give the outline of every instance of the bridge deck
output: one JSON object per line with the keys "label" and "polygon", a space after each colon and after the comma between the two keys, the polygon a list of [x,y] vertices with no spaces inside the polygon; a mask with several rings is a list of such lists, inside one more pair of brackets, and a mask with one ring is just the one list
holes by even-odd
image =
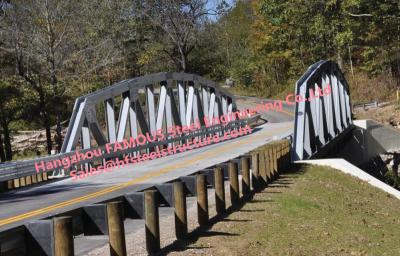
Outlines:
{"label": "bridge deck", "polygon": [[139,190],[150,186],[155,183],[160,183],[195,172],[221,162],[229,160],[263,144],[274,136],[282,137],[292,133],[293,123],[266,124],[260,127],[250,135],[171,156],[124,167],[109,173],[105,173],[80,180],[74,181],[67,179],[45,185],[7,193],[1,195],[0,202],[2,210],[0,214],[0,230],[4,230],[21,224],[30,220],[44,217],[80,207],[88,204],[102,201],[116,196],[125,192]]}

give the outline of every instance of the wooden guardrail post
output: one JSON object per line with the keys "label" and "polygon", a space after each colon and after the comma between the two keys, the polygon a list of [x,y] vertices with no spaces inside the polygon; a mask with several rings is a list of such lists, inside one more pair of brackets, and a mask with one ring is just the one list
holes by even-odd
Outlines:
{"label": "wooden guardrail post", "polygon": [[173,183],[174,198],[175,218],[175,229],[176,239],[180,239],[187,235],[188,230],[187,223],[187,216],[186,197],[183,182],[179,181],[177,181]]}
{"label": "wooden guardrail post", "polygon": [[209,220],[208,203],[208,196],[207,189],[206,176],[203,174],[198,174],[196,178],[197,199],[197,202],[198,222],[201,227],[206,226]]}
{"label": "wooden guardrail post", "polygon": [[266,161],[264,151],[266,149],[262,148],[258,151],[259,159],[259,170],[260,180],[259,178],[262,188],[266,187],[267,183],[266,172]]}
{"label": "wooden guardrail post", "polygon": [[12,180],[8,180],[7,183],[7,189],[10,190],[14,188],[14,181]]}
{"label": "wooden guardrail post", "polygon": [[107,211],[109,239],[110,249],[110,255],[115,256],[127,256],[126,247],[125,237],[124,222],[124,217],[123,206],[122,202],[111,202],[107,203]]}
{"label": "wooden guardrail post", "polygon": [[276,146],[277,150],[277,169],[279,172],[282,171],[282,167],[283,161],[282,157],[283,155],[283,142],[281,142]]}
{"label": "wooden guardrail post", "polygon": [[285,168],[289,169],[291,165],[291,144],[289,140],[286,140],[286,149],[285,154],[286,152],[285,163]]}
{"label": "wooden guardrail post", "polygon": [[285,140],[284,142],[283,140],[282,147],[282,152],[281,159],[282,157],[281,164],[282,168],[286,170],[287,168],[287,148],[288,150],[287,140]]}
{"label": "wooden guardrail post", "polygon": [[254,191],[259,191],[261,190],[259,173],[258,154],[255,152],[253,152],[251,156],[251,163],[252,179],[252,183]]}
{"label": "wooden guardrail post", "polygon": [[230,193],[231,205],[234,207],[238,205],[239,201],[239,187],[238,174],[238,170],[236,162],[232,161],[230,161],[229,164],[229,173],[230,189]]}
{"label": "wooden guardrail post", "polygon": [[37,179],[37,175],[35,174],[33,175],[31,175],[31,179],[33,184],[36,184],[38,182]]}
{"label": "wooden guardrail post", "polygon": [[221,214],[225,212],[226,208],[225,199],[224,177],[223,171],[221,167],[215,167],[214,171],[215,191],[215,201],[217,214]]}
{"label": "wooden guardrail post", "polygon": [[39,183],[43,181],[42,176],[42,174],[41,173],[37,173],[36,176],[37,176],[37,180]]}
{"label": "wooden guardrail post", "polygon": [[249,158],[246,156],[242,156],[240,160],[241,160],[241,164],[242,180],[242,190],[243,196],[246,196],[250,194],[250,175],[249,162]]}
{"label": "wooden guardrail post", "polygon": [[53,218],[54,240],[54,244],[55,256],[73,256],[74,254],[74,245],[73,234],[72,217],[64,216],[66,217],[59,217]]}
{"label": "wooden guardrail post", "polygon": [[266,171],[266,175],[267,183],[270,183],[272,180],[272,172],[270,162],[271,160],[269,154],[270,146],[267,146],[264,151],[263,154],[264,152]]}
{"label": "wooden guardrail post", "polygon": [[281,144],[277,144],[275,147],[276,161],[276,176],[277,174],[276,178],[280,177],[279,176],[279,172],[281,171],[280,166],[280,154],[281,154],[280,150]]}
{"label": "wooden guardrail post", "polygon": [[26,185],[25,178],[26,177],[21,177],[19,178],[20,182],[20,187],[24,187]]}
{"label": "wooden guardrail post", "polygon": [[268,157],[268,163],[270,171],[271,181],[275,180],[274,179],[274,176],[275,172],[274,168],[273,149],[273,145],[270,145],[270,146],[267,151],[266,153]]}
{"label": "wooden guardrail post", "polygon": [[145,194],[145,222],[146,244],[146,249],[149,254],[158,252],[160,249],[160,241],[159,218],[159,214],[157,202],[156,197],[157,195],[155,190],[149,190],[144,192]]}
{"label": "wooden guardrail post", "polygon": [[31,176],[26,176],[25,178],[26,184],[27,186],[32,184],[32,181]]}
{"label": "wooden guardrail post", "polygon": [[13,186],[15,188],[19,188],[20,186],[20,179],[18,178],[16,179],[14,179],[13,182],[14,183]]}
{"label": "wooden guardrail post", "polygon": [[270,147],[269,148],[267,152],[268,158],[269,161],[268,161],[270,172],[271,180],[275,179],[274,178],[275,173],[274,166],[273,161],[274,163],[273,156],[273,151],[272,146]]}
{"label": "wooden guardrail post", "polygon": [[273,146],[272,149],[272,158],[273,172],[273,176],[274,180],[276,179],[278,174],[277,163],[277,153],[276,146]]}

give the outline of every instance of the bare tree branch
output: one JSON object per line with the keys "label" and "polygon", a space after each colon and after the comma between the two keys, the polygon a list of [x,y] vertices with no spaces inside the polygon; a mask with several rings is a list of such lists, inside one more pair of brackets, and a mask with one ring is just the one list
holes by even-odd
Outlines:
{"label": "bare tree branch", "polygon": [[355,14],[348,12],[347,13],[347,14],[353,17],[373,17],[373,15],[371,14]]}
{"label": "bare tree branch", "polygon": [[9,53],[14,53],[15,50],[14,49],[6,48],[0,46],[0,51],[3,51]]}

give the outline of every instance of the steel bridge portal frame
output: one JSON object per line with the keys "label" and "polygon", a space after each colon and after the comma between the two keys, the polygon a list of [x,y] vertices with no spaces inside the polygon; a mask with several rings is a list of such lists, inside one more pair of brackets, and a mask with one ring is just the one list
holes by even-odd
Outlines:
{"label": "steel bridge portal frame", "polygon": [[293,142],[292,161],[302,160],[311,158],[324,149],[327,145],[340,135],[345,133],[352,128],[352,116],[349,86],[345,78],[338,65],[331,61],[319,61],[311,66],[301,78],[296,82],[296,95],[300,95],[306,99],[310,99],[310,90],[317,91],[319,87],[322,91],[329,86],[331,86],[331,93],[305,101],[296,103],[295,112],[295,121]]}

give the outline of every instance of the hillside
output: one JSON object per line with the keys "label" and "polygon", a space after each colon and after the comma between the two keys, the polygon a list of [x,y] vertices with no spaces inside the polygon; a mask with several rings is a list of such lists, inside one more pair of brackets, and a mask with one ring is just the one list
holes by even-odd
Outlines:
{"label": "hillside", "polygon": [[172,253],[175,255],[291,255],[400,255],[399,239],[400,235],[400,201],[385,193],[367,184],[333,169],[317,167],[308,167],[298,172],[285,174],[277,181],[261,193],[255,195],[252,201],[244,205],[242,209],[231,214],[222,221],[215,224],[210,230],[195,237],[193,241],[187,245],[182,245],[181,252]]}

